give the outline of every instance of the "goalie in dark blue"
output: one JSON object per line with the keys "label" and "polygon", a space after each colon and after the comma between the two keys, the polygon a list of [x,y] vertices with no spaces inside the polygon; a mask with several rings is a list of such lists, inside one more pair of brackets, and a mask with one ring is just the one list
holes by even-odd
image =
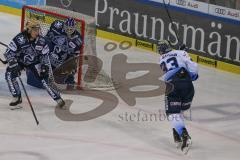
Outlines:
{"label": "goalie in dark blue", "polygon": [[161,55],[159,62],[161,68],[164,72],[164,81],[170,83],[174,88],[170,93],[166,94],[165,105],[166,113],[173,126],[173,130],[174,140],[177,145],[177,147],[181,147],[181,150],[185,153],[187,153],[191,145],[191,139],[185,126],[183,116],[183,112],[189,109],[191,105],[194,95],[194,87],[192,81],[197,80],[198,76],[198,72],[197,63],[193,62],[186,51],[182,50],[173,50],[169,42],[165,40],[159,41],[157,45],[159,54]]}
{"label": "goalie in dark blue", "polygon": [[[72,18],[67,18],[65,22],[58,20],[54,21],[51,25],[50,29],[45,37],[50,41],[50,56],[49,56],[53,70],[54,72],[54,70],[62,65],[68,60],[77,56],[79,56],[81,47],[82,45],[82,39],[81,35],[76,29],[76,23],[74,19]],[[75,84],[74,75],[76,74],[77,70],[77,64],[74,65],[76,65],[72,70],[66,77],[63,83],[72,85]]]}
{"label": "goalie in dark blue", "polygon": [[22,102],[21,93],[17,79],[21,75],[21,71],[25,68],[30,69],[35,76],[42,84],[52,98],[58,103],[59,107],[64,107],[65,103],[61,97],[59,92],[50,86],[48,82],[48,70],[50,65],[48,57],[49,51],[49,47],[46,42],[45,38],[39,35],[40,31],[40,24],[36,21],[29,21],[27,24],[27,29],[15,36],[9,45],[4,55],[8,63],[5,76],[7,82],[11,93],[13,97],[13,101],[10,104],[10,106],[16,106]]}

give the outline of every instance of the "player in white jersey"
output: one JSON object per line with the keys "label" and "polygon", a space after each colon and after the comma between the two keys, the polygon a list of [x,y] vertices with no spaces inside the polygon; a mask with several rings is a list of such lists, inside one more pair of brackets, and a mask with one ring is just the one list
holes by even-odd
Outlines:
{"label": "player in white jersey", "polygon": [[169,42],[165,40],[159,41],[157,45],[159,54],[161,55],[159,63],[161,68],[165,73],[163,77],[164,81],[168,82],[172,84],[174,88],[171,92],[166,94],[165,105],[166,113],[168,117],[172,124],[174,140],[177,145],[177,147],[181,147],[181,150],[186,154],[190,147],[192,142],[184,123],[183,116],[183,111],[188,110],[191,106],[194,94],[194,87],[192,81],[198,80],[198,72],[197,63],[193,62],[186,51],[182,50],[173,50]]}

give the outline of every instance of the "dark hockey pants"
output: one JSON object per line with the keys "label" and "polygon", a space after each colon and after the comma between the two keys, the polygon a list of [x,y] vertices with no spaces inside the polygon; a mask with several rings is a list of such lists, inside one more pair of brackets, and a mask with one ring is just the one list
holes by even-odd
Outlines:
{"label": "dark hockey pants", "polygon": [[175,78],[174,80],[170,82],[174,87],[173,91],[166,95],[165,100],[165,105],[166,113],[167,115],[172,114],[179,113],[188,109],[192,106],[191,105],[194,95],[194,87],[191,80],[188,78]]}
{"label": "dark hockey pants", "polygon": [[[48,77],[43,78],[41,77],[40,76],[35,66],[29,66],[26,68],[30,69],[37,79],[40,80],[43,85],[43,87],[47,90],[48,94],[53,98],[51,99],[57,100],[61,98],[60,95],[60,93],[55,89],[50,86],[48,82]],[[9,68],[7,67],[5,75],[5,78],[7,82],[9,89],[13,97],[16,97],[21,96],[21,91],[19,85],[17,81],[17,77],[13,75]],[[22,68],[24,68],[23,66]]]}

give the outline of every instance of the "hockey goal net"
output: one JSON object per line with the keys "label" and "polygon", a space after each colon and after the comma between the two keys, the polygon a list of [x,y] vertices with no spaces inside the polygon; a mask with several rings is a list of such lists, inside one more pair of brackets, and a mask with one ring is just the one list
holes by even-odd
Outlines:
{"label": "hockey goal net", "polygon": [[81,13],[76,12],[60,8],[48,6],[23,6],[22,11],[21,30],[24,30],[26,27],[26,23],[31,19],[39,21],[41,26],[41,33],[44,37],[46,35],[50,27],[52,22],[56,20],[60,20],[64,21],[66,18],[71,17],[75,19],[76,23],[76,29],[80,32],[82,36],[82,40],[83,44],[80,50],[80,54],[78,58],[73,60],[68,61],[58,69],[57,74],[52,74],[54,75],[55,83],[60,84],[56,79],[60,79],[58,78],[61,77],[61,73],[64,75],[69,66],[77,66],[77,72],[75,75],[76,88],[84,89],[97,90],[110,90],[115,89],[113,81],[110,77],[102,68],[101,60],[99,61],[96,49],[96,30],[95,21],[94,17],[88,16]]}

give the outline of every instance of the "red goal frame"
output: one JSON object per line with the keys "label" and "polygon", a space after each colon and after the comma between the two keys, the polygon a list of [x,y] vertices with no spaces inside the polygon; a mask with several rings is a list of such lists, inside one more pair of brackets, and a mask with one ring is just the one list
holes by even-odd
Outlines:
{"label": "red goal frame", "polygon": [[[84,19],[82,19],[74,18],[74,20],[81,23],[81,31],[82,41],[82,45],[80,49],[79,63],[77,76],[78,80],[77,78],[77,85],[79,89],[79,86],[81,90],[82,69],[83,59],[84,42],[85,30],[85,23]],[[24,29],[25,15],[26,9],[28,9],[39,12],[48,14],[52,15],[56,17],[65,18],[69,18],[69,16],[64,15],[56,13],[42,9],[31,6],[26,6],[26,5],[22,7],[21,25],[21,31],[25,30]]]}

